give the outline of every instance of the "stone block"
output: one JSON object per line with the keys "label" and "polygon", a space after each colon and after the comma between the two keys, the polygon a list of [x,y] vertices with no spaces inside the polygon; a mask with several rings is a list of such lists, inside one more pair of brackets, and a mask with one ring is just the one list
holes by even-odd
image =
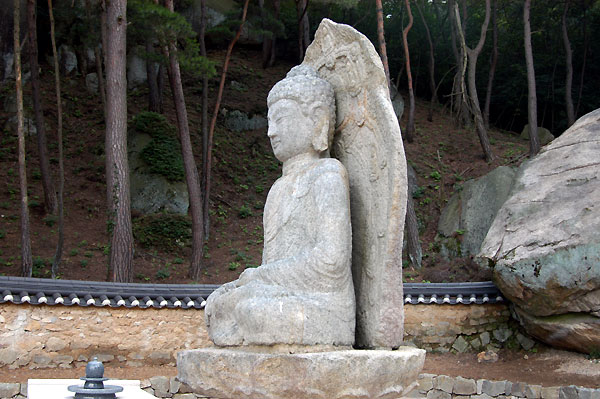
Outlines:
{"label": "stone block", "polygon": [[18,383],[0,383],[0,398],[11,398],[19,394],[20,392],[20,384]]}
{"label": "stone block", "polygon": [[505,327],[502,327],[497,329],[492,332],[493,335],[496,340],[502,343],[506,342],[513,332],[509,329]]}
{"label": "stone block", "polygon": [[178,381],[176,377],[171,377],[169,381],[170,386],[169,391],[172,394],[178,393],[181,385],[181,382]]}
{"label": "stone block", "polygon": [[456,350],[457,352],[462,353],[466,352],[469,347],[469,345],[467,341],[461,336],[459,336],[454,342],[452,346],[452,348]]}
{"label": "stone block", "polygon": [[482,394],[485,394],[491,396],[497,396],[506,393],[506,381],[495,381],[483,380],[481,390]]}
{"label": "stone block", "polygon": [[578,396],[577,387],[573,385],[569,385],[571,386],[564,386],[560,387],[559,392],[559,399],[578,399]]}
{"label": "stone block", "polygon": [[541,395],[542,399],[558,399],[559,397],[559,393],[560,387],[554,386],[552,387],[543,387],[541,391]]}
{"label": "stone block", "polygon": [[595,389],[583,387],[577,387],[577,391],[578,393],[579,399],[600,399],[600,389]]}
{"label": "stone block", "polygon": [[525,389],[525,397],[529,399],[539,399],[541,398],[541,394],[542,386],[540,385],[527,385]]}
{"label": "stone block", "polygon": [[196,399],[196,396],[192,393],[185,393],[183,394],[175,394],[173,397],[173,399]]}
{"label": "stone block", "polygon": [[432,374],[421,374],[417,380],[418,386],[417,390],[421,393],[425,393],[432,389],[433,389],[433,378],[436,376]]}
{"label": "stone block", "polygon": [[453,393],[461,395],[469,395],[476,394],[477,390],[476,382],[472,379],[468,379],[461,377],[456,377],[454,380]]}
{"label": "stone block", "polygon": [[52,336],[54,337],[50,337],[46,343],[46,350],[51,352],[55,352],[60,351],[66,347],[67,343],[63,340],[57,337]]}
{"label": "stone block", "polygon": [[3,365],[9,365],[16,361],[19,355],[19,353],[18,352],[11,349],[1,349],[0,352],[0,366]]}
{"label": "stone block", "polygon": [[169,392],[170,386],[170,381],[168,377],[164,376],[156,376],[150,378],[151,387],[156,391],[164,392],[165,393]]}
{"label": "stone block", "polygon": [[[291,354],[287,351],[253,351],[236,348],[211,348],[182,351],[178,352],[177,359],[178,379],[192,388],[194,392],[206,396],[232,399],[279,398],[290,398],[315,399],[325,397],[331,399],[354,397],[394,399],[413,389],[424,362],[425,351],[415,348],[401,347],[397,350],[345,350]],[[447,392],[445,399],[451,399]]]}
{"label": "stone block", "polygon": [[523,349],[528,350],[532,349],[535,344],[535,341],[526,336],[519,333],[516,336],[516,338],[519,343]]}
{"label": "stone block", "polygon": [[520,382],[512,382],[510,394],[511,396],[520,397],[525,397],[525,393],[527,385],[527,384]]}
{"label": "stone block", "polygon": [[494,399],[494,398],[484,393],[477,395],[472,395],[471,394],[470,399]]}
{"label": "stone block", "polygon": [[444,375],[440,375],[436,377],[435,377],[433,381],[433,388],[438,390],[442,390],[443,391],[451,394],[453,391],[454,383],[454,379],[451,377]]}
{"label": "stone block", "polygon": [[451,399],[452,395],[451,394],[441,390],[435,389],[428,391],[426,398],[429,399]]}

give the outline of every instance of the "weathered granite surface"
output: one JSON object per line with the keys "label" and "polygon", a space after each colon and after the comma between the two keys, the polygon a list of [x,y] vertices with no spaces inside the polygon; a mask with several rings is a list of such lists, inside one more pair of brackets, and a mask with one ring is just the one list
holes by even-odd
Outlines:
{"label": "weathered granite surface", "polygon": [[517,172],[513,168],[506,166],[500,166],[489,173],[479,178],[467,181],[463,184],[462,189],[453,195],[446,206],[442,211],[438,224],[439,239],[442,245],[442,255],[449,260],[456,257],[473,256],[478,254],[482,243],[497,213],[509,195]]}
{"label": "weathered granite surface", "polygon": [[539,154],[520,169],[512,193],[498,213],[482,245],[478,261],[493,268],[494,280],[505,296],[514,303],[528,332],[549,344],[589,353],[600,345],[600,208],[598,200],[600,196],[600,108],[582,117],[563,134],[541,150]]}
{"label": "weathered granite surface", "polygon": [[275,85],[269,94],[269,135],[275,156],[283,163],[283,175],[274,184],[267,197],[264,214],[264,245],[262,265],[255,269],[246,269],[237,280],[223,285],[208,298],[206,306],[206,319],[209,335],[215,344],[220,346],[289,344],[312,345],[322,344],[349,345],[354,344],[355,304],[350,264],[351,248],[350,206],[347,173],[339,161],[326,157],[333,132],[335,112],[333,90],[328,82],[319,78],[314,70],[303,65],[292,69],[286,78]]}
{"label": "weathered granite surface", "polygon": [[385,398],[396,399],[413,389],[425,358],[425,351],[415,348],[403,347],[397,350],[346,350],[299,354],[254,352],[237,349],[210,348],[197,350],[183,351],[178,354],[178,379],[190,387],[194,392],[211,397],[238,399],[286,399],[291,398],[314,399],[360,398],[369,399]]}
{"label": "weathered granite surface", "polygon": [[357,309],[356,344],[361,347],[396,347],[401,344],[403,335],[403,310],[401,255],[407,196],[406,163],[398,120],[393,109],[381,60],[371,42],[363,35],[348,25],[338,24],[323,18],[302,64],[314,67],[322,77],[331,83],[335,91],[337,110],[337,123],[332,152],[348,170],[350,186],[352,229],[352,271],[356,295]]}

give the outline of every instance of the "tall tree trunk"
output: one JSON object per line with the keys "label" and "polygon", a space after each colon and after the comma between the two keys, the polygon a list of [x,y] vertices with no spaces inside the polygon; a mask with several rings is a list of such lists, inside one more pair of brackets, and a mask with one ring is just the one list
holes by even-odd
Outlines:
{"label": "tall tree trunk", "polygon": [[241,35],[242,30],[246,19],[249,0],[245,0],[242,13],[241,23],[233,39],[229,44],[224,61],[216,102],[209,129],[207,147],[207,155],[203,163],[203,179],[205,188],[203,191],[203,206],[204,216],[203,221],[205,232],[205,238],[208,239],[210,230],[209,208],[211,184],[212,152],[213,137],[223,92],[229,63],[232,51],[235,44]]}
{"label": "tall tree trunk", "polygon": [[575,121],[575,115],[572,97],[572,84],[573,76],[572,53],[571,45],[569,40],[567,28],[567,16],[569,5],[569,0],[566,0],[564,11],[562,17],[562,29],[563,41],[565,49],[566,65],[565,99],[568,123],[569,128]]}
{"label": "tall tree trunk", "polygon": [[297,23],[298,27],[298,40],[299,62],[301,63],[303,60],[306,48],[308,47],[310,39],[309,36],[309,30],[307,10],[309,4],[309,0],[295,0],[296,4],[297,13],[298,19]]}
{"label": "tall tree trunk", "polygon": [[[177,50],[175,42],[169,42],[167,53],[169,63],[168,74],[176,112],[177,125],[179,138],[181,144],[185,175],[189,198],[190,210],[192,221],[192,254],[190,262],[189,277],[193,280],[199,280],[201,276],[203,245],[204,245],[204,230],[202,222],[203,217],[202,202],[202,197],[198,172],[194,158],[189,129],[189,124],[181,78],[181,74],[179,64],[177,57]],[[166,0],[166,5],[170,12],[174,12],[174,5],[173,0]]]}
{"label": "tall tree trunk", "polygon": [[[274,36],[272,37],[271,46],[271,51],[270,53],[271,55],[268,66],[270,67],[274,66],[276,58],[276,37]],[[279,19],[280,7],[280,0],[273,0],[274,10],[274,15],[275,19]]]}
{"label": "tall tree trunk", "polygon": [[409,0],[405,0],[405,4],[409,18],[409,22],[402,32],[404,53],[405,55],[405,61],[407,76],[409,96],[409,107],[408,120],[406,132],[406,137],[409,143],[412,143],[414,139],[415,127],[414,117],[415,107],[415,101],[413,87],[413,82],[410,63],[410,55],[408,45],[407,36],[413,24],[413,18],[410,6]]}
{"label": "tall tree trunk", "polygon": [[[407,199],[407,213],[405,219],[407,230],[408,254],[409,259],[416,268],[421,266],[422,252],[419,240],[418,225],[413,201],[412,194],[408,192]],[[387,55],[384,31],[383,12],[381,0],[376,0],[376,8],[378,29],[378,36],[382,61],[382,62],[387,80],[388,88],[391,97],[391,88],[392,88],[390,79],[389,66],[387,59]]]}
{"label": "tall tree trunk", "polygon": [[112,165],[106,170],[112,172],[112,184],[107,187],[108,195],[111,200],[108,205],[109,209],[113,209],[110,263],[113,272],[112,279],[116,282],[129,282],[133,280],[133,260],[134,250],[131,221],[130,202],[129,171],[127,153],[127,106],[126,55],[126,0],[112,0],[107,3],[106,14],[107,38],[106,58],[107,92],[107,109],[106,132],[108,147],[107,159]]}
{"label": "tall tree trunk", "polygon": [[416,174],[410,165],[407,175],[409,180],[408,185],[409,189],[407,195],[407,211],[405,220],[407,233],[406,237],[407,241],[407,253],[410,264],[416,269],[420,269],[422,265],[422,248],[419,239],[418,222],[415,210],[412,188],[417,186],[417,182],[415,180]]}
{"label": "tall tree trunk", "polygon": [[[481,31],[479,40],[475,48],[471,49],[466,45],[465,38],[463,34],[464,28],[459,30],[459,34],[463,48],[468,57],[468,86],[471,110],[474,117],[475,125],[478,136],[484,155],[486,162],[490,162],[494,160],[494,156],[490,146],[487,131],[485,127],[479,103],[476,85],[476,68],[477,60],[485,42],[486,34],[490,18],[490,0],[486,0],[485,5],[485,16]],[[456,11],[456,18],[460,28],[461,22],[460,17]]]}
{"label": "tall tree trunk", "polygon": [[59,179],[58,202],[58,240],[55,254],[51,270],[52,278],[56,278],[58,274],[58,270],[61,262],[64,242],[64,167],[63,144],[63,133],[62,106],[60,80],[58,57],[55,38],[55,24],[53,12],[52,0],[48,0],[48,6],[51,30],[51,41],[53,53],[54,65],[55,84],[58,122],[57,136],[59,156]]}
{"label": "tall tree trunk", "polygon": [[428,41],[429,47],[429,57],[428,62],[429,80],[431,96],[430,105],[427,117],[428,121],[433,121],[433,108],[437,101],[437,89],[435,81],[435,60],[434,53],[435,53],[433,40],[432,39],[429,28],[420,5],[418,1],[416,1],[417,8],[426,31],[426,36]]}
{"label": "tall tree trunk", "polygon": [[14,26],[13,30],[14,38],[14,54],[15,84],[17,107],[17,112],[18,158],[20,187],[21,207],[21,252],[22,274],[25,277],[31,277],[32,273],[32,257],[30,235],[27,184],[24,127],[23,95],[22,84],[21,56],[20,33],[20,0],[14,0],[13,20]]}
{"label": "tall tree trunk", "polygon": [[[201,181],[201,192],[206,194],[206,184],[207,180],[205,174],[207,170],[209,143],[208,106],[209,81],[206,72],[203,76],[202,87],[202,110],[201,121],[202,143],[202,169],[203,173]],[[206,57],[207,55],[205,40],[206,18],[206,0],[201,0],[201,20],[199,37],[200,51],[202,56]],[[206,208],[207,204],[204,200],[204,197],[201,197],[203,209],[202,221],[204,230],[204,233],[208,233],[208,229],[203,224],[209,222],[208,208]],[[207,235],[205,234],[203,239],[207,240]]]}
{"label": "tall tree trunk", "polygon": [[531,38],[530,13],[531,0],[525,0],[524,5],[523,17],[524,25],[524,43],[527,72],[528,90],[528,115],[530,152],[529,153],[530,157],[534,157],[539,151],[540,147],[537,129],[538,128],[537,115],[537,104],[536,89],[535,74],[532,51]]}
{"label": "tall tree trunk", "polygon": [[389,67],[386,46],[384,30],[383,15],[382,0],[375,0],[376,4],[377,26],[378,39],[379,43],[380,51],[380,55],[384,69],[386,77],[387,82],[388,90],[391,90],[391,84],[389,72]]}
{"label": "tall tree trunk", "polygon": [[492,33],[492,39],[493,43],[492,52],[490,56],[490,68],[488,76],[488,80],[483,115],[484,122],[486,129],[489,129],[489,113],[491,100],[491,96],[495,71],[497,65],[498,53],[498,48],[497,43],[498,39],[497,16],[497,0],[493,0],[492,17],[492,24],[493,28]]}
{"label": "tall tree trunk", "polygon": [[[96,71],[97,76],[98,80],[98,87],[101,100],[103,108],[105,120],[106,118],[106,92],[102,62],[101,47],[95,44],[94,48],[94,52]],[[85,3],[86,13],[88,20],[92,20],[91,12],[92,8],[91,0],[86,0]],[[105,29],[102,21],[101,26],[101,35],[104,35]],[[102,49],[105,51],[106,47],[103,41]],[[105,18],[101,16],[101,21]],[[103,37],[101,40],[105,40]]]}
{"label": "tall tree trunk", "polygon": [[37,29],[36,24],[36,4],[35,0],[27,0],[27,13],[29,48],[29,60],[31,72],[31,79],[33,103],[37,132],[37,143],[39,155],[39,162],[45,205],[48,212],[55,215],[57,211],[57,200],[49,163],[45,126],[41,101],[39,76],[38,55]]}
{"label": "tall tree trunk", "polygon": [[589,36],[587,26],[587,7],[584,1],[582,4],[584,8],[583,10],[582,27],[584,37],[583,50],[583,58],[580,76],[580,80],[578,92],[578,97],[577,104],[575,110],[575,116],[579,115],[579,107],[581,102],[582,94],[584,83],[585,70],[589,45]]}
{"label": "tall tree trunk", "polygon": [[[105,176],[107,188],[107,216],[108,226],[112,225],[115,211],[113,204],[113,196],[111,187],[114,187],[113,179],[115,174],[113,170],[114,161],[111,158],[113,153],[111,141],[111,135],[106,134],[105,141]],[[108,39],[107,16],[107,5],[106,0],[101,0],[101,32],[102,50],[104,61],[106,77],[108,81],[108,70],[110,61],[108,57]],[[108,99],[106,99],[104,112],[105,122],[105,126],[108,126]],[[108,87],[105,87],[105,96],[109,96]]]}
{"label": "tall tree trunk", "polygon": [[464,81],[466,69],[466,54],[462,46],[458,47],[457,44],[457,37],[456,37],[458,29],[463,29],[458,27],[456,13],[455,11],[458,6],[454,0],[448,0],[448,13],[450,17],[451,38],[451,42],[457,68],[453,81],[453,85],[451,97],[451,107],[454,114],[455,125],[458,127],[467,123],[468,119],[468,110],[465,104],[466,90]]}
{"label": "tall tree trunk", "polygon": [[[149,89],[148,98],[148,110],[152,112],[162,113],[163,109],[162,104],[162,100],[161,96],[159,92],[158,79],[158,71],[154,62],[149,59],[146,59],[146,68],[148,88]],[[153,47],[152,43],[150,39],[145,39],[145,50],[147,54],[153,53]]]}

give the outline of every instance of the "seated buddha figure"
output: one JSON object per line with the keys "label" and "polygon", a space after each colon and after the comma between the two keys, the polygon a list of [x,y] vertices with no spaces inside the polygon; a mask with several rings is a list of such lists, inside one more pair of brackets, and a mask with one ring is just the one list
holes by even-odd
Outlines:
{"label": "seated buddha figure", "polygon": [[355,317],[355,301],[351,269],[351,238],[349,186],[346,170],[338,160],[328,157],[335,126],[335,100],[332,86],[308,66],[297,66],[288,73],[287,77],[273,87],[268,96],[268,133],[274,154],[283,164],[283,174],[270,188],[264,210],[264,246],[262,263],[259,267],[246,269],[237,280],[224,284],[208,298],[205,309],[206,321],[210,338],[217,346],[262,345],[322,345],[349,346],[354,343]]}

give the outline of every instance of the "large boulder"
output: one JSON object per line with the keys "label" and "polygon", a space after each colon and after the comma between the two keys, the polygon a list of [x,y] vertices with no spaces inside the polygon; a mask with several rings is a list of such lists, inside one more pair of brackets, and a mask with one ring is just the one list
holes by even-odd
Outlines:
{"label": "large boulder", "polygon": [[508,197],[515,178],[516,172],[512,167],[502,166],[479,178],[465,182],[461,190],[453,195],[447,205],[442,211],[438,225],[439,240],[441,241],[441,253],[447,259],[458,257],[470,256],[478,254],[482,243],[498,211]]}
{"label": "large boulder", "polygon": [[478,261],[493,268],[494,280],[502,292],[515,306],[515,313],[529,333],[551,345],[588,352],[600,347],[600,128],[600,108],[582,117],[569,129],[520,169],[512,194],[498,213],[482,245]]}
{"label": "large boulder", "polygon": [[165,212],[186,215],[188,210],[189,202],[187,187],[184,181],[170,181],[164,176],[152,172],[151,167],[143,159],[141,153],[152,141],[152,137],[144,133],[134,132],[129,134],[128,143],[128,147],[130,174],[130,182],[131,204],[132,209],[143,214],[150,214],[163,211]]}
{"label": "large boulder", "polygon": [[[547,129],[542,127],[538,127],[538,137],[541,147],[551,142],[555,138],[553,134]],[[519,137],[524,140],[529,140],[530,134],[529,124],[526,124],[523,129]]]}

